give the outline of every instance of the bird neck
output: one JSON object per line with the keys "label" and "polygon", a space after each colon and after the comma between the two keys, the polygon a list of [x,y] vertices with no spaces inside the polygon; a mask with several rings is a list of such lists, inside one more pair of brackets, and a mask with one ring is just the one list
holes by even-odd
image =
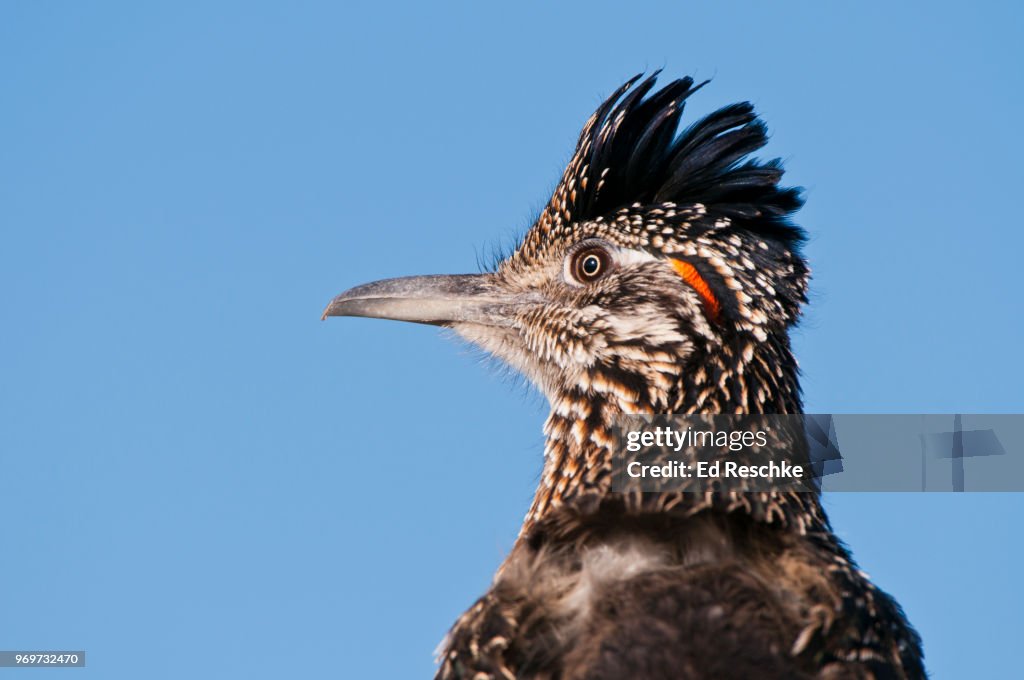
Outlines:
{"label": "bird neck", "polygon": [[[770,341],[756,345],[745,343],[730,347],[719,347],[715,353],[696,352],[671,375],[618,375],[596,371],[587,379],[549,396],[552,408],[544,428],[546,438],[543,472],[531,507],[520,533],[521,538],[550,512],[582,495],[599,498],[612,493],[612,457],[616,449],[613,427],[618,416],[665,414],[712,415],[723,414],[786,414],[802,412],[797,365],[789,347],[788,337],[778,342]],[[645,389],[629,389],[629,385],[642,385]]]}

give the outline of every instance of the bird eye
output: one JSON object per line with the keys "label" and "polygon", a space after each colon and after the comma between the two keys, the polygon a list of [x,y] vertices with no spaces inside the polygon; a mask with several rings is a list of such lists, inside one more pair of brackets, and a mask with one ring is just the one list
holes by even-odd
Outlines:
{"label": "bird eye", "polygon": [[573,255],[571,270],[574,278],[581,283],[587,283],[595,281],[605,275],[611,269],[611,257],[605,249],[598,247],[589,247],[578,252]]}

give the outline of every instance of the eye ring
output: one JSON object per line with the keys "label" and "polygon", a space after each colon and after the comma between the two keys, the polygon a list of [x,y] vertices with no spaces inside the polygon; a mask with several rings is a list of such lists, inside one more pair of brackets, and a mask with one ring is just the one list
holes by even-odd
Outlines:
{"label": "eye ring", "polygon": [[605,276],[612,269],[612,259],[610,254],[604,247],[592,245],[581,249],[572,255],[569,270],[576,281],[585,284],[594,282]]}

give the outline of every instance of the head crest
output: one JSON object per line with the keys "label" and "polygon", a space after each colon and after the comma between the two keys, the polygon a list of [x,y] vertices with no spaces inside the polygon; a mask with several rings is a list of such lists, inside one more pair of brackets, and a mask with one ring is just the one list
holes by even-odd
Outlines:
{"label": "head crest", "polygon": [[708,81],[695,85],[691,77],[679,79],[652,93],[659,70],[635,86],[641,75],[629,79],[598,108],[585,124],[574,153],[551,200],[537,222],[551,226],[591,220],[632,205],[648,206],[673,203],[679,206],[702,204],[711,218],[727,218],[736,226],[796,247],[804,238],[803,231],[789,222],[789,216],[803,204],[798,189],[777,186],[784,172],[779,159],[765,162],[746,158],[767,143],[766,126],[757,118],[750,103],[735,104],[719,109],[677,134],[686,100]]}

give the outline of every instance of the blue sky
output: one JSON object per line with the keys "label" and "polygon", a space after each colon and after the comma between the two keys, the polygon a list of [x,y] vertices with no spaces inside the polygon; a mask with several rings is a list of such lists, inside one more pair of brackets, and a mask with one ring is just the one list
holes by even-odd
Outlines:
{"label": "blue sky", "polygon": [[[515,535],[540,470],[542,400],[434,329],[362,320],[318,320],[329,297],[356,283],[398,274],[474,272],[478,258],[522,233],[556,181],[586,117],[626,76],[654,68],[713,80],[688,106],[693,117],[740,99],[753,101],[773,131],[768,153],[786,159],[789,181],[807,188],[808,255],[815,270],[813,303],[796,340],[809,412],[1021,412],[1023,330],[1019,257],[1024,246],[1018,205],[1024,144],[1013,119],[1024,103],[1019,85],[1021,10],[1010,3],[632,3],[591,2],[503,6],[486,3],[4,3],[0,11],[0,318],[0,648],[85,648],[90,665],[75,678],[286,677],[423,677],[432,671],[432,651],[456,616],[483,590]],[[850,494],[824,499],[838,531],[876,581],[901,601],[924,638],[929,668],[936,678],[1004,676],[1018,668],[1021,549],[1014,526],[1024,507],[1020,494]]]}

